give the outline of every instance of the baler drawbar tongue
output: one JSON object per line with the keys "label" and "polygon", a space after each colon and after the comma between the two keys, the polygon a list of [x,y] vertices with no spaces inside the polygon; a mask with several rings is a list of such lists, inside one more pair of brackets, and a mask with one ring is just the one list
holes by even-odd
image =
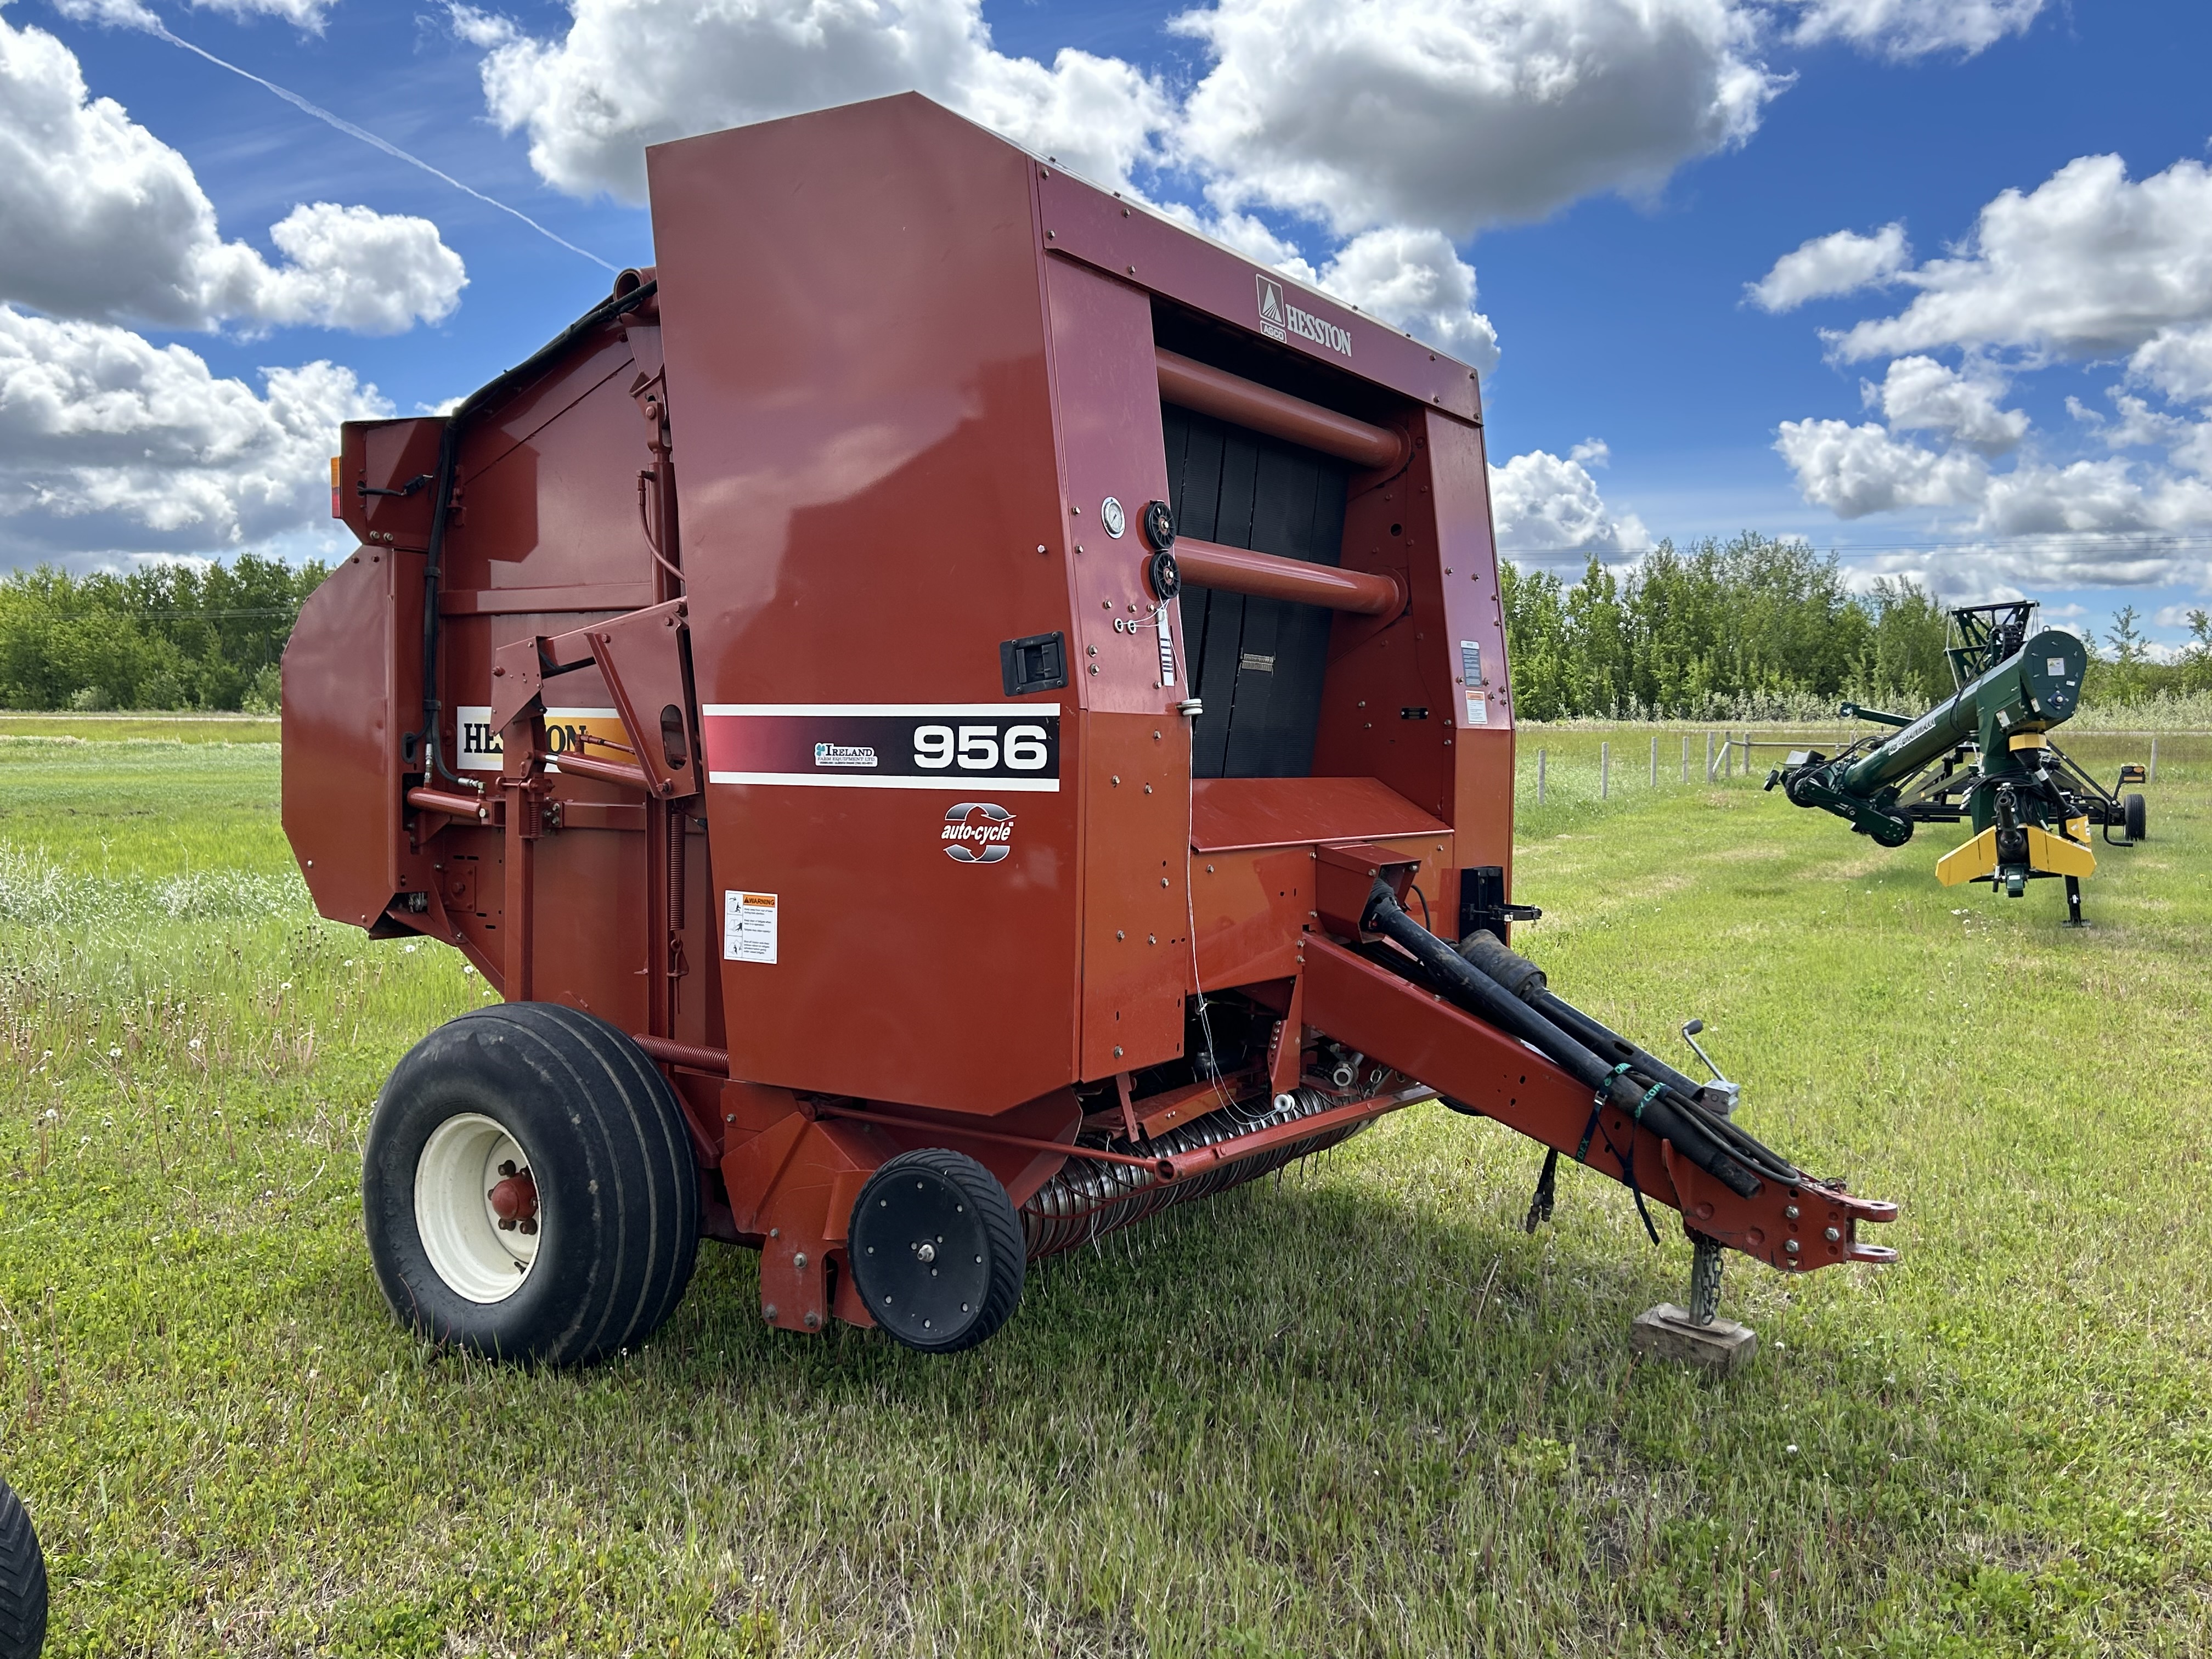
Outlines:
{"label": "baler drawbar tongue", "polygon": [[1307,940],[1308,1018],[1370,1056],[1432,1085],[1459,1106],[1498,1120],[1629,1185],[1641,1210],[1647,1196],[1674,1206],[1691,1231],[1796,1272],[1844,1261],[1891,1261],[1894,1250],[1857,1241],[1857,1224],[1893,1220],[1897,1206],[1850,1195],[1840,1182],[1819,1181],[1735,1127],[1695,1082],[1552,994],[1540,969],[1481,931],[1456,951],[1408,915],[1387,883],[1377,881],[1359,924],[1376,941],[1354,948],[1312,936]]}

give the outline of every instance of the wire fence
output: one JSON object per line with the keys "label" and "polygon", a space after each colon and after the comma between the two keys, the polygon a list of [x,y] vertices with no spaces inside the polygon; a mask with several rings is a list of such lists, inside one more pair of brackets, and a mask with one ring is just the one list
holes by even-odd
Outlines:
{"label": "wire fence", "polygon": [[[1692,788],[1762,787],[1769,772],[1793,751],[1813,749],[1832,756],[1859,738],[1887,729],[1862,722],[1834,721],[1789,726],[1522,727],[1518,735],[1516,793],[1522,808],[1577,809]],[[2075,732],[2061,727],[2055,738],[2075,762],[2110,785],[2122,763],[2143,764],[2150,783],[2173,787],[2212,779],[2212,732]]]}

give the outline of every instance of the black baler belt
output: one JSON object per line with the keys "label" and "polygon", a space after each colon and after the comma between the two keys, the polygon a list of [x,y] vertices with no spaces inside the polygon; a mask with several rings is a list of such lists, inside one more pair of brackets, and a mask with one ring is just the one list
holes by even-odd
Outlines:
{"label": "black baler belt", "polygon": [[[1583,1084],[1610,1097],[1624,1086],[1638,1097],[1644,1091],[1583,1045],[1566,1035],[1468,963],[1449,945],[1413,921],[1384,884],[1378,882],[1361,920],[1365,929],[1383,935],[1417,963],[1438,992],[1462,1010],[1536,1048]],[[1683,1101],[1663,1095],[1644,1108],[1641,1121],[1695,1164],[1744,1198],[1761,1190],[1761,1179],[1711,1134]],[[1632,1114],[1636,1101],[1613,1101],[1624,1114]]]}

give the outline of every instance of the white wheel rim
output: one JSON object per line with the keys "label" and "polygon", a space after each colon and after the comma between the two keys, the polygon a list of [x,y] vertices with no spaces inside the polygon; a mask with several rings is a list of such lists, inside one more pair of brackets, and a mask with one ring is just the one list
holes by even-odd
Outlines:
{"label": "white wheel rim", "polygon": [[541,1194],[536,1230],[526,1233],[518,1225],[503,1230],[488,1194],[504,1177],[501,1165],[511,1163],[516,1171],[528,1170],[528,1161],[513,1137],[495,1119],[470,1112],[444,1121],[428,1138],[418,1161],[415,1186],[415,1208],[419,1236],[432,1267],[452,1291],[475,1304],[493,1304],[510,1297],[526,1281],[544,1239],[545,1221]]}

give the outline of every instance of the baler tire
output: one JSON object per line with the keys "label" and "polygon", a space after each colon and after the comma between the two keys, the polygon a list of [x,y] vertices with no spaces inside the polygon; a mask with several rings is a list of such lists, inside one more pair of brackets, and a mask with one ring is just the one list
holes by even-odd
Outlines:
{"label": "baler tire", "polygon": [[[472,1009],[428,1036],[398,1063],[378,1098],[368,1133],[362,1178],[364,1219],[376,1279],[396,1317],[422,1336],[501,1360],[562,1365],[586,1363],[645,1341],[674,1310],[693,1272],[701,1227],[700,1174],[681,1109],[665,1078],[634,1041],[602,1018],[556,1004],[519,1003]],[[423,1206],[439,1196],[422,1185],[433,1158],[490,1161],[505,1135],[533,1186],[539,1224],[527,1259],[491,1230],[489,1194],[482,1217],[458,1200],[433,1219],[436,1249],[474,1289],[489,1288],[469,1273],[491,1249],[514,1253],[514,1287],[489,1297],[468,1295],[437,1263],[422,1232]],[[444,1182],[450,1197],[459,1177],[448,1170]]]}
{"label": "baler tire", "polygon": [[2130,844],[2147,840],[2147,799],[2142,793],[2130,793],[2124,797],[2122,803],[2126,838]]}
{"label": "baler tire", "polygon": [[[880,1166],[855,1200],[847,1241],[854,1285],[884,1333],[905,1346],[927,1353],[953,1353],[977,1346],[1001,1328],[1017,1310],[1025,1280],[1027,1247],[1019,1217],[1006,1189],[987,1168],[964,1153],[944,1148],[924,1148],[898,1155]],[[963,1304],[967,1322],[914,1329],[911,1321],[896,1317],[896,1304],[888,1304],[884,1274],[872,1270],[872,1245],[884,1229],[870,1217],[881,1214],[894,1188],[933,1182],[957,1196],[974,1218],[973,1243],[981,1255],[983,1287],[973,1310]]]}
{"label": "baler tire", "polygon": [[48,1586],[43,1553],[26,1510],[5,1481],[0,1480],[0,1659],[36,1659],[43,1646],[48,1615]]}

